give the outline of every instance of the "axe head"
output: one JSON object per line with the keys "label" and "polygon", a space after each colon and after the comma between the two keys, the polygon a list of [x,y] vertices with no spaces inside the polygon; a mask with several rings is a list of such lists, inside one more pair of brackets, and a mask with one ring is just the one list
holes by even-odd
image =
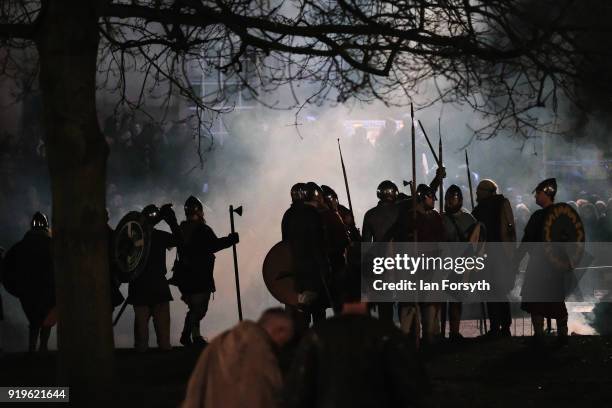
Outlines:
{"label": "axe head", "polygon": [[410,185],[412,183],[405,180],[403,180],[403,186],[405,187]]}
{"label": "axe head", "polygon": [[242,216],[243,211],[243,207],[241,206],[238,207],[232,210],[237,214],[237,215]]}

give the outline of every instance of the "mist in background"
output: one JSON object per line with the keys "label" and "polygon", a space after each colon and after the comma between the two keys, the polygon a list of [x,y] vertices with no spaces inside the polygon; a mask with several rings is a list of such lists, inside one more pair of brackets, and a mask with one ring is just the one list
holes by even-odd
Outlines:
{"label": "mist in background", "polygon": [[[379,103],[361,106],[306,107],[296,116],[295,111],[272,110],[261,107],[237,110],[223,117],[216,128],[218,132],[200,140],[204,150],[202,163],[197,153],[198,141],[190,131],[189,123],[179,120],[182,107],[176,107],[175,122],[149,129],[153,151],[144,156],[140,149],[121,149],[122,126],[141,129],[151,122],[149,118],[135,114],[127,126],[108,109],[99,118],[111,145],[107,191],[107,203],[113,228],[128,211],[141,209],[148,204],[173,203],[179,220],[184,219],[182,206],[188,195],[195,195],[205,203],[205,219],[219,237],[230,233],[228,205],[244,206],[243,217],[236,217],[236,228],[240,235],[238,254],[244,318],[256,319],[265,308],[278,305],[265,288],[261,275],[263,260],[269,249],[281,239],[280,225],[283,214],[290,204],[289,188],[295,183],[313,181],[336,189],[342,204],[348,206],[336,140],[341,142],[357,224],[360,228],[364,213],[377,203],[376,186],[387,178],[408,193],[401,181],[411,179],[411,149],[409,109],[388,108]],[[473,130],[482,124],[480,116],[453,105],[437,104],[416,112],[414,117],[422,122],[436,151],[440,132],[444,144],[445,188],[455,183],[464,189],[464,207],[471,209],[463,150],[468,150],[474,186],[483,178],[493,178],[514,206],[523,203],[533,211],[536,207],[531,192],[542,178],[557,176],[559,185],[558,202],[596,195],[606,201],[610,196],[609,172],[605,166],[608,125],[595,119],[584,120],[568,135],[525,138],[504,134],[490,140],[473,140]],[[1,245],[7,249],[25,234],[32,214],[40,209],[50,215],[50,190],[44,158],[44,145],[40,147],[40,129],[34,129],[29,143],[18,142],[14,136],[2,156],[3,185],[1,189],[2,223]],[[202,325],[203,336],[210,338],[238,322],[232,255],[230,249],[217,252],[215,276],[217,290]],[[18,301],[1,289],[5,311],[4,349],[25,350],[27,342],[27,323]],[[435,174],[436,164],[420,131],[417,126],[417,183],[429,183]],[[172,286],[171,319],[171,342],[177,346],[186,311],[177,289]],[[133,347],[133,309],[128,307],[115,329],[115,342],[118,347]],[[570,315],[570,330],[585,334],[593,332],[581,312]],[[175,251],[167,255],[168,278],[175,258]],[[18,160],[12,150],[16,145],[29,160]],[[24,109],[20,128],[27,129],[28,115]],[[125,283],[120,290],[127,295]],[[168,229],[163,222],[157,228]],[[152,334],[150,344],[156,345]],[[579,162],[568,166],[567,161]]]}

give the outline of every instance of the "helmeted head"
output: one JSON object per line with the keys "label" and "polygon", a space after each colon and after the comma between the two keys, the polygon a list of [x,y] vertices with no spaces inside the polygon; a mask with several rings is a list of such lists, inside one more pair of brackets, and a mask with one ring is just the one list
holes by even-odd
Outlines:
{"label": "helmeted head", "polygon": [[483,179],[478,185],[476,191],[476,200],[479,202],[496,194],[498,190],[498,186],[493,180],[489,179]]}
{"label": "helmeted head", "polygon": [[532,192],[533,193],[541,192],[540,191],[548,196],[553,200],[555,196],[557,191],[557,183],[555,178],[550,178],[540,182]]}
{"label": "helmeted head", "polygon": [[46,215],[40,212],[36,212],[33,216],[30,225],[32,230],[45,230],[49,229],[48,219],[47,219]]}
{"label": "helmeted head", "polygon": [[419,184],[416,190],[416,195],[418,203],[423,205],[426,209],[430,210],[434,208],[434,204],[437,198],[436,199],[435,191],[429,186],[425,184]]}
{"label": "helmeted head", "polygon": [[604,216],[606,215],[608,211],[607,204],[602,200],[598,200],[595,204],[596,207],[600,216]]}
{"label": "helmeted head", "polygon": [[185,215],[187,219],[194,218],[192,217],[197,216],[203,219],[203,205],[201,201],[197,198],[191,195],[185,202],[184,207]]}
{"label": "helmeted head", "polygon": [[384,201],[394,202],[397,200],[399,192],[398,187],[394,183],[389,180],[384,180],[378,185],[377,190],[377,196],[379,200]]}
{"label": "helmeted head", "polygon": [[152,225],[156,225],[161,219],[161,215],[160,210],[157,206],[153,204],[148,204],[150,205],[145,206],[141,213],[146,217],[147,221],[148,222]]}
{"label": "helmeted head", "polygon": [[338,209],[339,202],[337,193],[330,187],[326,185],[322,185],[321,188],[325,202],[332,210],[337,211]]}
{"label": "helmeted head", "polygon": [[306,201],[309,202],[317,203],[317,205],[324,205],[323,191],[316,183],[312,182],[308,182],[306,185]]}
{"label": "helmeted head", "polygon": [[292,203],[304,202],[306,199],[307,194],[306,185],[305,183],[295,183],[291,188],[290,192]]}
{"label": "helmeted head", "polygon": [[463,195],[460,187],[453,184],[447,190],[445,194],[445,211],[451,213],[455,213],[461,209],[463,204]]}

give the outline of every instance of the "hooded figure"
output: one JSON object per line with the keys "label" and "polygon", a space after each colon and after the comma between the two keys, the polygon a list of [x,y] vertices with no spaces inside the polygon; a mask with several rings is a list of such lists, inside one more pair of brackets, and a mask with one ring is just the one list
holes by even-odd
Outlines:
{"label": "hooded figure", "polygon": [[201,355],[188,382],[186,396],[181,408],[215,408],[219,407],[230,408],[280,408],[280,400],[283,383],[277,355],[278,350],[292,339],[293,333],[293,321],[283,309],[268,309],[263,313],[258,322],[244,321],[214,338]]}
{"label": "hooded figure", "polygon": [[[497,194],[498,188],[496,183],[489,179],[484,179],[478,185],[476,193],[478,204],[471,213],[486,229],[487,242],[502,242],[509,243],[503,246],[505,256],[504,259],[490,259],[487,265],[486,272],[491,280],[498,297],[505,297],[514,285],[516,270],[508,270],[514,258],[514,242],[516,242],[516,235],[515,222],[511,204],[502,194]],[[509,302],[487,302],[487,307],[490,324],[490,330],[486,335],[490,337],[501,336],[509,337],[512,320]]]}

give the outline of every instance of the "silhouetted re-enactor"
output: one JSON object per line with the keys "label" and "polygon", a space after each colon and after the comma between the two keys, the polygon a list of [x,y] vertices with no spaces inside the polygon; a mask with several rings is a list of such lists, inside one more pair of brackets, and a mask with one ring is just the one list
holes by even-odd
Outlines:
{"label": "silhouetted re-enactor", "polygon": [[293,322],[289,314],[280,308],[265,310],[257,322],[246,320],[215,337],[201,355],[188,382],[186,396],[181,408],[245,408],[280,408],[283,380],[277,356],[280,349],[293,338]]}
{"label": "silhouetted re-enactor", "polygon": [[325,310],[330,304],[329,284],[331,280],[331,267],[328,255],[326,225],[320,211],[323,201],[322,191],[319,186],[312,182],[294,186],[297,191],[292,191],[292,202],[291,206],[284,215],[282,221],[282,240],[288,243],[292,258],[295,277],[295,289],[298,294],[298,307],[291,308],[297,323],[297,331],[301,332],[312,323],[316,323],[325,320]]}
{"label": "silhouetted re-enactor", "polygon": [[426,374],[415,353],[413,347],[402,332],[390,323],[369,316],[367,304],[360,301],[360,283],[358,275],[356,279],[350,278],[343,284],[343,301],[342,314],[319,323],[308,332],[300,344],[288,377],[285,392],[285,406],[289,408],[303,408],[326,407],[399,408],[416,406],[428,387]]}
{"label": "silhouetted re-enactor", "polygon": [[[534,190],[536,203],[542,208],[533,213],[528,221],[522,241],[518,251],[517,262],[527,253],[530,255],[521,295],[530,300],[522,302],[521,308],[531,314],[531,318],[534,332],[534,340],[536,344],[541,343],[544,335],[544,318],[555,318],[557,323],[557,344],[562,345],[568,344],[568,314],[565,302],[565,285],[568,275],[571,276],[571,264],[568,259],[565,265],[558,265],[553,262],[541,251],[529,251],[529,243],[544,241],[544,220],[553,206],[557,188],[556,179],[552,178],[541,182]],[[538,298],[542,301],[532,301]]]}
{"label": "silhouetted re-enactor", "polygon": [[[146,265],[140,275],[128,285],[128,303],[133,305],[135,314],[134,327],[135,347],[137,351],[142,352],[147,350],[149,345],[149,321],[152,317],[159,350],[170,350],[170,320],[169,303],[172,299],[168,282],[165,276],[167,272],[166,265],[166,258],[167,250],[176,246],[181,240],[176,219],[174,212],[168,204],[160,209],[151,204],[145,207],[142,212],[145,216],[152,229],[150,250]],[[168,224],[173,232],[171,233],[154,228],[162,219]]]}
{"label": "silhouetted re-enactor", "polygon": [[179,255],[175,264],[172,282],[178,286],[182,295],[181,299],[187,304],[188,308],[180,341],[185,347],[194,343],[202,345],[206,343],[200,332],[200,323],[207,313],[211,296],[216,290],[213,274],[215,261],[215,252],[229,247],[239,242],[239,233],[231,233],[225,237],[217,237],[211,227],[205,221],[202,201],[191,195],[186,201],[184,207],[186,220],[179,225],[183,243],[179,249]]}
{"label": "silhouetted re-enactor", "polygon": [[21,305],[29,323],[29,337],[28,350],[31,352],[35,351],[39,340],[39,351],[47,351],[51,328],[56,324],[55,307],[55,290],[51,234],[47,218],[44,214],[37,212],[31,220],[31,228],[25,235],[23,239],[16,244],[8,251],[4,260],[4,285],[8,292],[19,298]]}
{"label": "silhouetted re-enactor", "polygon": [[[467,210],[463,208],[463,194],[459,186],[453,184],[446,190],[444,203],[445,211],[442,217],[446,235],[447,242],[467,242],[472,232],[477,225],[477,221]],[[462,309],[462,304],[459,300],[455,302],[449,302],[449,338],[453,341],[461,341],[463,337],[460,332],[460,328]]]}
{"label": "silhouetted re-enactor", "polygon": [[[477,205],[472,212],[473,216],[486,227],[487,242],[516,243],[516,235],[515,222],[510,201],[501,194],[498,194],[498,186],[493,180],[485,179],[478,184],[476,192]],[[516,272],[510,269],[514,256],[514,244],[503,245],[504,257],[495,257],[495,259],[489,259],[485,270],[493,280],[491,285],[498,293],[497,297],[507,297],[507,293],[513,288]],[[503,336],[507,337],[511,336],[510,328],[512,321],[509,301],[502,302],[487,302],[487,309],[489,317],[490,327],[487,337]]]}

